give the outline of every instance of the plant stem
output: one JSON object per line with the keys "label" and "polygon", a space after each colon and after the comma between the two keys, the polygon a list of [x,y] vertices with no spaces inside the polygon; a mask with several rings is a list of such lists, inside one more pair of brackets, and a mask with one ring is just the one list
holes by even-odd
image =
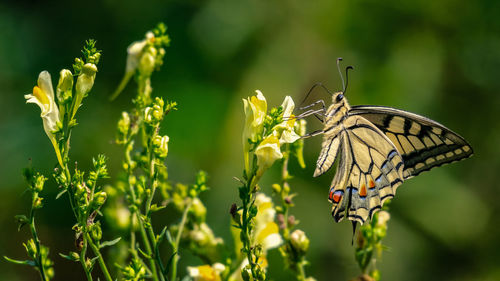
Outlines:
{"label": "plant stem", "polygon": [[43,266],[43,262],[42,257],[40,243],[37,233],[35,225],[34,216],[34,209],[32,206],[30,214],[30,227],[31,233],[34,239],[37,251],[37,262],[39,270],[41,277],[42,280],[45,281],[47,280],[45,274]]}
{"label": "plant stem", "polygon": [[95,255],[97,256],[99,264],[101,268],[101,270],[105,278],[105,280],[109,281],[113,281],[106,266],[99,249],[93,242],[92,239],[88,233],[89,232],[85,232],[84,235],[85,238],[91,247]]}
{"label": "plant stem", "polygon": [[182,218],[179,227],[178,232],[176,238],[174,242],[173,249],[174,254],[172,264],[172,270],[171,279],[172,281],[176,281],[177,276],[177,264],[179,259],[178,250],[181,238],[182,233],[187,220],[187,216],[188,212],[191,207],[192,203],[192,200],[190,200],[183,212]]}

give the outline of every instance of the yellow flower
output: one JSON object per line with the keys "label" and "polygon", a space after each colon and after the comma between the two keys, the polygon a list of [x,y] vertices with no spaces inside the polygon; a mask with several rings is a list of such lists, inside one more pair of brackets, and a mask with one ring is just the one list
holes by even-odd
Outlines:
{"label": "yellow flower", "polygon": [[257,89],[256,94],[258,95],[243,99],[244,106],[244,110],[246,118],[242,141],[243,141],[244,154],[245,160],[245,168],[248,172],[249,166],[248,152],[249,150],[249,144],[248,140],[256,141],[258,135],[261,133],[267,112],[267,103],[265,98],[261,92]]}
{"label": "yellow flower", "polygon": [[81,72],[78,76],[75,88],[76,92],[73,102],[72,110],[72,114],[71,118],[74,118],[75,115],[82,102],[83,98],[86,97],[92,88],[93,87],[97,71],[98,70],[96,65],[92,63],[86,63],[82,68]]}
{"label": "yellow flower", "polygon": [[282,158],[283,156],[280,149],[280,144],[276,135],[270,135],[264,139],[255,150],[255,154],[257,157],[257,166],[258,164],[257,178],[260,178],[264,172],[266,170],[277,160]]}
{"label": "yellow flower", "polygon": [[276,211],[273,207],[271,198],[262,193],[256,195],[255,204],[258,210],[257,214],[255,218],[255,227],[252,234],[253,239],[255,244],[261,244],[264,252],[270,249],[280,246],[283,241],[279,233],[279,229],[278,225],[274,222]]}
{"label": "yellow flower", "polygon": [[211,266],[209,265],[205,265],[194,267],[187,267],[188,273],[191,278],[195,281],[219,281],[221,280],[220,273],[224,271],[225,270],[225,266],[220,263],[216,263]]}
{"label": "yellow flower", "polygon": [[28,103],[35,103],[40,107],[41,111],[41,115],[43,122],[43,126],[46,133],[53,145],[59,162],[62,167],[63,163],[62,159],[56,139],[54,133],[57,129],[57,123],[60,122],[60,119],[58,107],[54,99],[54,92],[53,88],[50,74],[46,71],[42,71],[39,75],[37,86],[33,87],[33,93],[25,95],[26,101]]}
{"label": "yellow flower", "polygon": [[291,97],[290,96],[286,96],[282,105],[283,111],[282,118],[283,116],[284,121],[274,127],[273,128],[273,134],[279,138],[280,145],[287,143],[292,143],[301,138],[295,131],[295,126],[296,120],[294,117],[293,112],[295,105]]}

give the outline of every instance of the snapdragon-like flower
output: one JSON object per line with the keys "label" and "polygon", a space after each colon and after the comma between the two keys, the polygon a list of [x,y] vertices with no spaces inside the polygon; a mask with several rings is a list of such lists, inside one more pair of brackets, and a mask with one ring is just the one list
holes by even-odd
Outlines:
{"label": "snapdragon-like flower", "polygon": [[255,142],[257,138],[262,132],[263,127],[265,119],[267,112],[267,104],[266,100],[260,90],[256,90],[257,95],[248,98],[243,100],[244,106],[244,110],[246,118],[245,125],[243,133],[243,144],[245,163],[245,168],[248,172],[249,166],[249,155],[248,155],[250,147],[249,140]]}
{"label": "snapdragon-like flower", "polygon": [[194,267],[187,267],[188,273],[192,280],[197,281],[220,281],[221,279],[220,274],[225,270],[225,266],[220,263],[216,263],[211,266],[209,265],[205,265]]}
{"label": "snapdragon-like flower", "polygon": [[168,147],[169,137],[167,136],[161,136],[157,135],[153,141],[153,143],[154,153],[155,153],[157,157],[162,158],[166,158],[166,157],[168,153]]}
{"label": "snapdragon-like flower", "polygon": [[54,92],[52,84],[51,77],[48,71],[42,71],[39,75],[37,86],[34,87],[32,94],[25,95],[26,101],[28,103],[35,103],[40,107],[41,111],[41,117],[43,121],[43,126],[46,133],[53,145],[59,162],[62,167],[63,163],[61,155],[54,132],[58,130],[58,123],[60,123],[60,117],[58,107],[55,101],[54,96]]}
{"label": "snapdragon-like flower", "polygon": [[284,120],[279,124],[273,127],[273,134],[279,137],[280,146],[286,143],[292,143],[301,138],[295,131],[295,126],[296,120],[294,117],[293,112],[295,105],[291,97],[287,95],[281,106],[283,110],[283,114],[282,116]]}
{"label": "snapdragon-like flower", "polygon": [[255,204],[258,210],[257,214],[255,218],[255,227],[252,233],[253,239],[256,244],[261,244],[264,252],[270,249],[275,248],[281,245],[283,241],[279,233],[279,229],[278,225],[274,222],[276,211],[273,206],[271,198],[260,192],[256,197]]}
{"label": "snapdragon-like flower", "polygon": [[153,32],[149,31],[143,40],[134,42],[127,48],[127,60],[126,65],[125,74],[116,90],[113,94],[110,99],[112,100],[116,98],[120,94],[139,67],[140,64],[151,65],[151,54],[146,58],[143,59],[148,43],[151,43],[155,41],[155,36]]}
{"label": "snapdragon-like flower", "polygon": [[257,166],[258,164],[257,178],[260,178],[266,169],[267,170],[277,160],[282,158],[283,156],[280,149],[280,143],[278,137],[274,135],[270,135],[264,139],[255,150],[255,154],[257,157]]}

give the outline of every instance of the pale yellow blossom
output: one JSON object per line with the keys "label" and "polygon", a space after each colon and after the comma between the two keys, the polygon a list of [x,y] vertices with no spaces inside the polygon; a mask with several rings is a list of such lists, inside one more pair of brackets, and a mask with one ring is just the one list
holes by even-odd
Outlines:
{"label": "pale yellow blossom", "polygon": [[263,173],[266,170],[277,160],[282,158],[283,154],[281,153],[279,141],[276,135],[270,135],[264,139],[255,150],[255,154],[257,157],[257,166],[258,164],[257,178],[259,178]]}
{"label": "pale yellow blossom", "polygon": [[63,163],[61,155],[54,132],[57,130],[57,125],[60,121],[60,117],[58,107],[55,101],[54,96],[54,92],[53,88],[50,74],[46,71],[42,71],[39,75],[37,86],[34,87],[32,94],[25,95],[26,101],[28,103],[35,103],[40,107],[41,111],[41,117],[43,121],[43,126],[46,133],[53,145],[59,162],[62,167]]}
{"label": "pale yellow blossom", "polygon": [[211,266],[209,265],[205,265],[194,267],[187,267],[188,273],[191,278],[195,281],[220,281],[221,279],[220,274],[225,270],[225,266],[220,263],[216,263]]}
{"label": "pale yellow blossom", "polygon": [[248,140],[255,141],[257,140],[257,136],[262,133],[264,123],[267,112],[267,103],[265,98],[261,92],[258,90],[256,90],[257,95],[248,98],[243,100],[244,106],[244,110],[246,118],[242,141],[243,141],[243,145],[245,162],[245,168],[248,172],[249,166],[249,155],[248,155],[250,147]]}
{"label": "pale yellow blossom", "polygon": [[287,143],[292,143],[301,138],[295,131],[295,126],[296,120],[293,114],[293,112],[295,105],[291,97],[290,96],[286,96],[281,106],[283,110],[282,116],[284,120],[279,124],[272,128],[273,134],[279,138],[280,145]]}

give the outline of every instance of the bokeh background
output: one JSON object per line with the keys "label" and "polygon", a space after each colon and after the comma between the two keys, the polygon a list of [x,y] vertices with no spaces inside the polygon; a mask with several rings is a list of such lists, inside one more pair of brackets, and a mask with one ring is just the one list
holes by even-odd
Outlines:
{"label": "bokeh background", "polygon": [[[388,235],[384,241],[389,249],[378,263],[384,280],[500,280],[499,172],[500,168],[500,17],[500,2],[493,0],[471,1],[446,0],[440,1],[334,1],[330,0],[304,1],[227,0],[123,1],[1,1],[0,7],[0,254],[22,259],[25,255],[21,243],[28,238],[27,230],[17,231],[14,215],[28,212],[29,199],[21,173],[31,157],[36,168],[49,175],[56,162],[51,145],[43,131],[37,106],[25,104],[23,95],[30,92],[41,70],[50,70],[55,80],[60,69],[70,67],[86,39],[94,37],[103,53],[94,89],[78,114],[79,124],[72,138],[72,157],[83,168],[88,167],[92,156],[106,152],[112,176],[120,171],[121,152],[113,142],[116,123],[122,110],[130,108],[136,87],[130,85],[114,103],[107,100],[124,72],[127,46],[161,21],[167,23],[172,41],[163,69],[153,77],[154,94],[179,102],[179,110],[169,115],[162,131],[171,137],[168,163],[171,181],[191,183],[197,170],[208,171],[211,190],[202,196],[208,207],[208,222],[218,235],[230,241],[228,208],[237,200],[237,183],[231,178],[242,174],[241,135],[244,118],[241,99],[260,89],[268,99],[268,104],[276,106],[289,94],[298,102],[315,82],[322,82],[334,91],[342,86],[334,63],[337,57],[354,66],[347,95],[351,104],[386,105],[422,114],[440,122],[464,136],[473,146],[476,154],[471,159],[432,170],[406,182],[399,190],[392,206]],[[345,222],[337,224],[331,219],[327,194],[333,173],[316,178],[312,176],[321,141],[320,137],[305,142],[306,169],[300,169],[296,163],[291,163],[292,187],[298,194],[293,212],[311,240],[308,273],[320,280],[347,280],[359,274],[351,244],[351,225]],[[47,185],[46,206],[38,214],[38,226],[43,243],[49,246],[56,265],[56,280],[83,280],[79,264],[73,264],[56,255],[73,249],[72,216],[64,199],[55,200],[56,186],[52,179]],[[9,264],[0,259],[0,280],[37,280],[37,274],[30,268]],[[290,280],[290,275],[283,271],[278,251],[270,252],[270,275],[275,280]],[[275,167],[265,177],[262,187],[269,193],[271,184],[279,178],[279,171]],[[186,253],[180,266],[200,263]],[[311,118],[309,131],[319,127],[318,122]]]}

